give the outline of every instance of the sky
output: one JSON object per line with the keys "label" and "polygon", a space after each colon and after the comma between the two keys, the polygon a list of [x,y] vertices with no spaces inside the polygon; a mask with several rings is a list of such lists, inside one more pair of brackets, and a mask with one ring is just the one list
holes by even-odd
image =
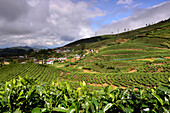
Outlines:
{"label": "sky", "polygon": [[125,28],[131,30],[146,26],[146,24],[152,24],[170,18],[170,0],[0,0],[0,48],[12,47],[17,46],[45,46],[51,48],[59,47],[79,39],[87,38],[92,37],[97,35],[114,34],[118,33],[123,32]]}

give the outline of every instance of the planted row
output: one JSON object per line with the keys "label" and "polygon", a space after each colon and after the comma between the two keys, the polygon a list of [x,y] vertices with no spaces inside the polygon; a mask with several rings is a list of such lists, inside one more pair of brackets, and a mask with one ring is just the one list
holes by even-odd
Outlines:
{"label": "planted row", "polygon": [[170,77],[168,73],[90,73],[80,72],[76,72],[74,73],[68,74],[62,77],[65,79],[67,79],[73,81],[85,81],[86,83],[97,84],[102,84],[106,83],[110,85],[112,84],[118,86],[125,86],[125,87],[141,85],[144,86],[156,86],[161,83],[168,83],[168,77]]}

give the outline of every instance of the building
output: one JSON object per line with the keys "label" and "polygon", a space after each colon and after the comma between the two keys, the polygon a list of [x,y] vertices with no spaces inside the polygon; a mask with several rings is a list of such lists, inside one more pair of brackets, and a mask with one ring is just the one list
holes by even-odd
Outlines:
{"label": "building", "polygon": [[80,59],[80,55],[76,54],[74,58],[75,59],[79,60]]}
{"label": "building", "polygon": [[19,56],[19,58],[26,58],[23,56]]}
{"label": "building", "polygon": [[38,64],[39,62],[39,64],[43,64],[43,60],[39,60]]}
{"label": "building", "polygon": [[9,65],[10,63],[6,61],[4,61],[4,65]]}
{"label": "building", "polygon": [[50,64],[53,65],[54,61],[53,59],[48,59],[46,62],[46,64]]}

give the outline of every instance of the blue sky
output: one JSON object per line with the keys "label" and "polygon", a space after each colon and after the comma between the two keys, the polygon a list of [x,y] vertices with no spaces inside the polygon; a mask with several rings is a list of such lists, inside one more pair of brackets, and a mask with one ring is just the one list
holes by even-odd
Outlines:
{"label": "blue sky", "polygon": [[[101,17],[97,17],[93,19],[92,27],[94,31],[97,31],[101,27],[106,24],[110,24],[114,21],[117,21],[126,17],[132,16],[131,15],[135,12],[133,11],[140,10],[155,6],[156,5],[161,4],[161,3],[169,1],[170,0],[132,0],[133,1],[132,2],[128,4],[128,2],[124,4],[117,4],[118,0],[97,0],[94,2],[94,6],[95,6],[106,12],[106,15]],[[88,2],[90,2],[90,0],[85,0]],[[123,0],[125,1],[127,0]],[[130,1],[132,1],[130,0],[128,0]]]}
{"label": "blue sky", "polygon": [[80,39],[92,37],[96,35],[102,35],[114,33],[114,34],[118,33],[123,32],[124,28],[130,29],[130,30],[138,28],[143,27],[147,24],[152,23],[156,23],[162,20],[170,18],[170,0],[0,0],[0,48],[18,46],[45,46],[51,48],[61,46]]}

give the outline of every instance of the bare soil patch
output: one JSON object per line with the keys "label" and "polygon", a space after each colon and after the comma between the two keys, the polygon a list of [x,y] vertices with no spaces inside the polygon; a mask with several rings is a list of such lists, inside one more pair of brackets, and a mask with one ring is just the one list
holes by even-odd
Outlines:
{"label": "bare soil patch", "polygon": [[169,48],[164,48],[156,47],[144,46],[145,47],[151,48],[162,49],[167,49]]}
{"label": "bare soil patch", "polygon": [[112,56],[121,55],[134,54],[140,54],[138,53],[125,53],[121,54],[104,54],[101,56]]}
{"label": "bare soil patch", "polygon": [[88,70],[83,69],[83,72],[92,73],[97,73],[99,72]]}
{"label": "bare soil patch", "polygon": [[60,67],[64,67],[64,65],[59,65],[61,66],[57,66]]}
{"label": "bare soil patch", "polygon": [[78,67],[78,69],[82,69],[82,67]]}
{"label": "bare soil patch", "polygon": [[155,63],[157,64],[153,64],[156,65],[163,65],[165,63]]}
{"label": "bare soil patch", "polygon": [[64,72],[60,70],[60,75],[63,75],[64,73]]}
{"label": "bare soil patch", "polygon": [[125,39],[119,38],[121,39],[116,40],[116,42],[124,43],[128,41],[130,39]]}
{"label": "bare soil patch", "polygon": [[128,72],[126,73],[134,73],[138,71],[136,70],[132,70]]}
{"label": "bare soil patch", "polygon": [[[102,84],[93,84],[87,83],[88,85],[93,86],[103,87],[110,86],[110,85],[106,83]],[[114,88],[118,88],[118,86],[112,85],[113,90]],[[120,86],[122,87],[119,88],[126,89],[127,87]]]}
{"label": "bare soil patch", "polygon": [[96,58],[97,59],[101,60],[103,58],[98,58],[100,57]]}
{"label": "bare soil patch", "polygon": [[170,57],[165,57],[163,58],[170,59]]}

